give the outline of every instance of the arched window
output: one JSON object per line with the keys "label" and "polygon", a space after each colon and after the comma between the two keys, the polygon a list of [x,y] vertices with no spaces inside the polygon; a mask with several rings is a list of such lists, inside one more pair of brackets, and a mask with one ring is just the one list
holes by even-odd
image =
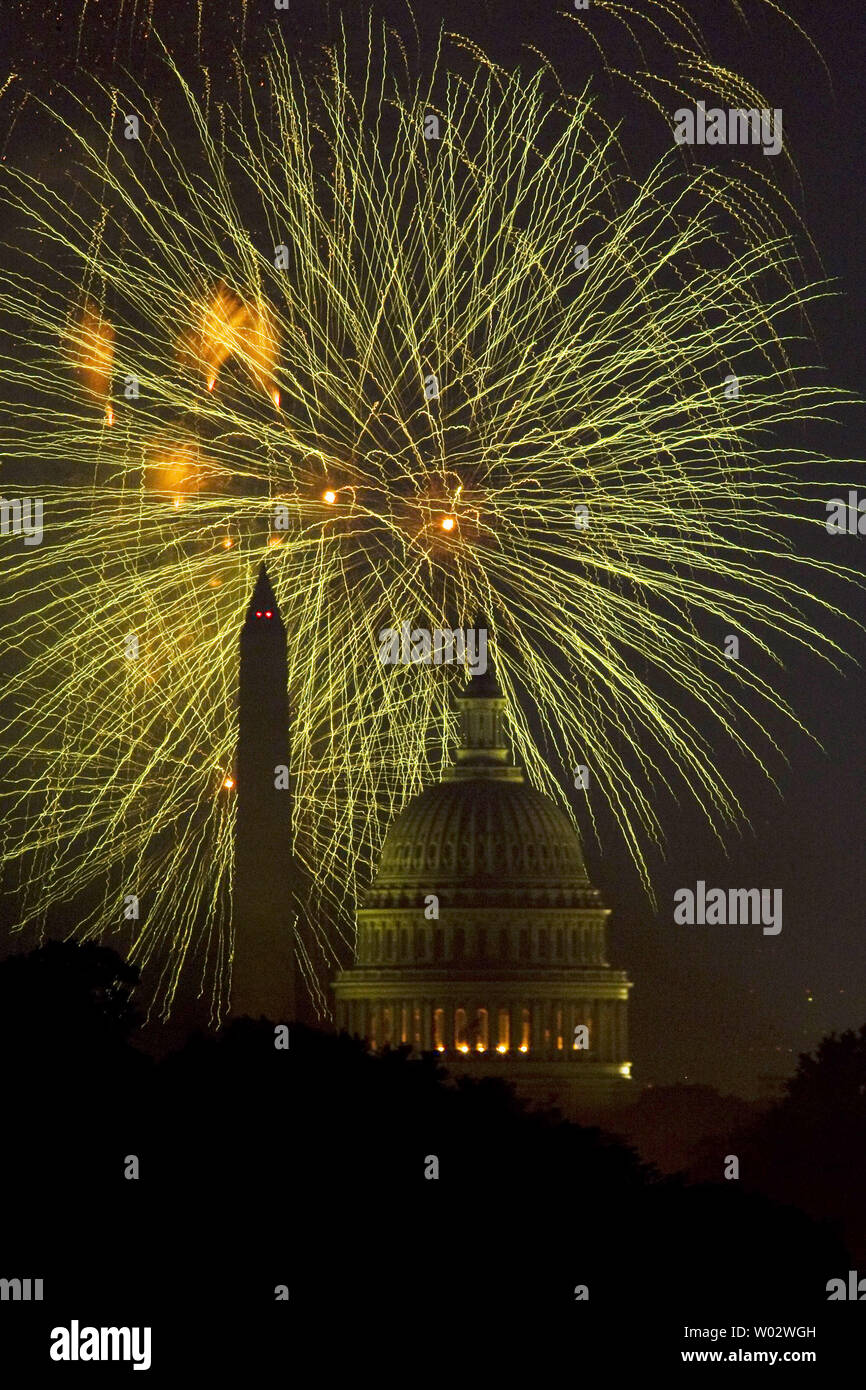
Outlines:
{"label": "arched window", "polygon": [[518,1050],[523,1053],[528,1052],[530,1044],[530,1012],[528,1007],[523,1007],[519,1012],[519,1028],[520,1040],[518,1044]]}
{"label": "arched window", "polygon": [[441,961],[443,957],[443,932],[441,928],[434,928],[433,933],[433,954],[434,960]]}
{"label": "arched window", "polygon": [[434,1010],[433,1018],[434,1028],[434,1046],[436,1051],[445,1051],[444,1024],[444,1011],[441,1007]]}
{"label": "arched window", "polygon": [[455,1045],[458,1051],[465,1053],[469,1051],[469,1046],[467,1038],[467,1014],[464,1008],[460,1007],[455,1010]]}
{"label": "arched window", "polygon": [[510,1017],[508,1007],[500,1007],[498,1011],[498,1023],[497,1034],[498,1038],[497,1047],[497,1051],[503,1053],[508,1051],[510,1047]]}
{"label": "arched window", "polygon": [[477,1010],[474,1032],[475,1032],[475,1050],[479,1052],[486,1052],[489,1047],[489,1021],[488,1010],[483,1007]]}
{"label": "arched window", "polygon": [[530,956],[530,934],[529,929],[524,927],[520,929],[519,938],[519,956],[521,960],[528,960]]}
{"label": "arched window", "polygon": [[382,1021],[382,1045],[391,1044],[393,1040],[393,1012],[391,1007],[384,1007]]}
{"label": "arched window", "polygon": [[554,1012],[554,1024],[557,1050],[563,1050],[564,1046],[563,1039],[563,1010],[561,1006],[557,1006]]}
{"label": "arched window", "polygon": [[510,940],[509,933],[505,928],[500,931],[500,950],[499,952],[501,959],[506,960],[510,958]]}
{"label": "arched window", "polygon": [[426,959],[427,955],[426,928],[421,927],[417,927],[415,931],[415,955],[417,959]]}
{"label": "arched window", "polygon": [[482,927],[478,929],[477,936],[477,954],[480,959],[485,959],[487,954],[487,929]]}
{"label": "arched window", "polygon": [[465,952],[465,930],[462,928],[458,928],[454,931],[453,944],[453,955],[455,959],[463,959]]}
{"label": "arched window", "polygon": [[540,959],[547,959],[549,951],[549,936],[547,928],[540,928],[538,934],[538,954]]}

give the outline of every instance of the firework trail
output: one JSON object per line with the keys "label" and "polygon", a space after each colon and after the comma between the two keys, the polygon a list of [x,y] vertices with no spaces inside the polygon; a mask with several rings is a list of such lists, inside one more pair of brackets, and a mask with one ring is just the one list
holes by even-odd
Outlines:
{"label": "firework trail", "polygon": [[[774,442],[781,426],[831,417],[845,394],[820,384],[802,356],[806,309],[828,291],[803,271],[792,212],[760,166],[689,166],[675,148],[638,178],[589,91],[569,97],[542,62],[529,76],[505,72],[452,36],[422,79],[412,74],[400,43],[371,22],[364,68],[338,42],[310,76],[276,38],[262,87],[248,83],[230,105],[189,84],[167,56],[159,104],[133,85],[98,87],[79,103],[73,188],[4,168],[1,197],[21,235],[0,279],[7,343],[0,365],[5,497],[18,486],[45,499],[45,544],[4,549],[0,599],[13,672],[0,703],[7,769],[2,788],[7,883],[26,887],[18,923],[40,923],[57,903],[77,902],[82,935],[123,928],[130,957],[160,971],[154,998],[168,1010],[184,967],[195,970],[218,1018],[229,980],[235,681],[239,625],[257,565],[265,556],[290,636],[297,846],[313,888],[300,962],[314,998],[351,938],[353,910],[391,816],[450,760],[456,666],[381,664],[380,630],[469,626],[480,610],[494,615],[490,648],[511,706],[514,749],[533,783],[568,806],[575,763],[590,767],[591,795],[575,803],[584,822],[601,800],[612,809],[637,865],[662,834],[655,798],[662,785],[721,829],[742,813],[719,771],[708,727],[765,766],[768,710],[789,710],[769,682],[723,654],[722,635],[732,630],[774,660],[782,638],[834,655],[807,603],[812,561],[788,542],[805,498],[832,461],[805,447],[793,455]],[[123,921],[129,894],[139,898],[140,918]]]}

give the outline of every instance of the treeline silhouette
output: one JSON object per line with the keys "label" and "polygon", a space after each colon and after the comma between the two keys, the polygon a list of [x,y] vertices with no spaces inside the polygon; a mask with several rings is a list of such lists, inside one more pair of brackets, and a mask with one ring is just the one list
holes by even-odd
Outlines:
{"label": "treeline silhouette", "polygon": [[[109,949],[53,942],[0,964],[0,1030],[4,1057],[3,1274],[46,1278],[45,1325],[78,1318],[154,1325],[155,1346],[179,1368],[202,1368],[202,1329],[212,1330],[221,1362],[233,1337],[240,1355],[279,1356],[284,1340],[323,1325],[337,1334],[360,1318],[381,1328],[430,1330],[453,1321],[543,1327],[547,1345],[661,1320],[673,1331],[695,1318],[711,1325],[752,1314],[811,1322],[826,1309],[826,1282],[852,1269],[866,1147],[866,1030],[823,1043],[815,1059],[803,1059],[783,1101],[724,1152],[740,1155],[741,1181],[723,1181],[723,1152],[690,1174],[663,1177],[625,1143],[595,1128],[566,1123],[554,1112],[528,1112],[504,1082],[453,1082],[431,1057],[412,1060],[404,1048],[370,1056],[357,1040],[292,1026],[287,1051],[275,1047],[275,1020],[240,1020],[156,1062],[135,1046],[140,1021],[131,1002],[139,974]],[[440,1176],[424,1177],[435,1155]]]}

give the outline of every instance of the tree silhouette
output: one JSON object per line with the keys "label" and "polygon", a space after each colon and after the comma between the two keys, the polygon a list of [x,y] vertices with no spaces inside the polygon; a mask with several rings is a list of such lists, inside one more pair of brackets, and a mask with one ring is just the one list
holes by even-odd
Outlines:
{"label": "tree silhouette", "polygon": [[51,941],[29,953],[12,955],[0,963],[0,1037],[5,1041],[14,1039],[38,1050],[60,1046],[65,1053],[79,1049],[114,1049],[126,1043],[139,1020],[131,1001],[132,990],[139,980],[139,972],[110,949],[91,943]]}
{"label": "tree silhouette", "polygon": [[854,1258],[866,1261],[866,1193],[861,1176],[866,1168],[866,1024],[857,1032],[851,1030],[823,1038],[813,1054],[800,1054],[796,1073],[787,1083],[784,1098],[742,1136],[744,1179],[749,1183],[820,1218],[832,1220],[843,1233]]}

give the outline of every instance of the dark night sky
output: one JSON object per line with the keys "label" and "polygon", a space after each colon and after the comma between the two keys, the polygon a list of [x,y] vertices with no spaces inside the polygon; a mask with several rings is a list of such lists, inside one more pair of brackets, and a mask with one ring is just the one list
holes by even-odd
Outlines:
{"label": "dark night sky", "polygon": [[[603,836],[607,854],[587,846],[593,877],[614,910],[610,963],[628,969],[635,984],[631,1009],[632,1053],[638,1082],[702,1081],[751,1094],[762,1088],[761,1078],[790,1074],[797,1054],[832,1029],[860,1026],[866,1019],[866,955],[863,925],[866,896],[862,770],[866,762],[864,710],[866,637],[841,623],[836,634],[852,658],[842,675],[802,652],[783,652],[786,670],[773,676],[824,750],[787,726],[772,726],[791,761],[774,766],[779,788],[749,774],[720,743],[718,766],[734,780],[752,825],[723,850],[687,808],[665,803],[666,851],[649,859],[660,907],[654,914],[618,841]],[[866,221],[866,162],[859,116],[866,55],[865,0],[787,0],[785,8],[815,39],[829,66],[833,86],[805,42],[767,17],[765,5],[745,0],[748,29],[724,0],[685,0],[685,8],[700,19],[715,59],[747,75],[784,113],[786,147],[793,151],[803,187],[790,186],[830,277],[838,280],[842,297],[823,309],[815,324],[819,349],[832,381],[860,392],[866,390],[864,232]],[[568,83],[576,85],[598,70],[597,55],[563,16],[567,3],[462,3],[418,8],[425,31],[444,19],[507,61],[517,60],[523,39],[554,55]],[[5,0],[0,69],[13,68],[37,86],[72,77],[80,5]],[[763,936],[759,927],[680,927],[673,923],[673,892],[701,878],[710,886],[782,887],[785,925],[778,937]],[[114,51],[140,75],[148,54],[134,25],[150,6],[127,0],[117,27],[118,3],[90,1],[83,46],[86,59],[109,69]],[[245,51],[252,61],[269,25],[279,21],[301,41],[318,41],[324,25],[320,3],[293,4],[290,13],[276,22],[271,0],[248,0]],[[156,15],[174,53],[181,58],[193,45],[197,5],[155,2]],[[225,0],[223,21],[204,20],[203,51],[213,70],[228,72],[228,42],[241,38],[234,5]],[[831,455],[863,458],[863,413],[852,410],[849,420],[823,445]],[[861,568],[866,538],[823,536],[827,559]],[[10,157],[40,149],[38,125],[29,117],[17,122],[8,150]],[[644,154],[640,114],[623,105],[626,139]],[[344,5],[349,21],[366,16],[368,4]],[[850,604],[854,591],[830,588],[821,591]],[[405,24],[406,5],[391,2],[384,7]]]}

